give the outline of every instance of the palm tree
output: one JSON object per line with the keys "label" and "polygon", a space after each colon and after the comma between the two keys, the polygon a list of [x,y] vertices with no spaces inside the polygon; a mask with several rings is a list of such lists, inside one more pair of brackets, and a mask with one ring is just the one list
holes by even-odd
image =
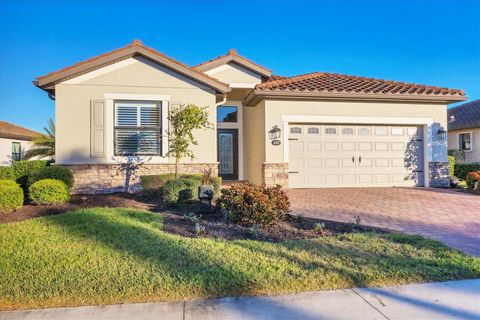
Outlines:
{"label": "palm tree", "polygon": [[43,127],[46,134],[42,134],[38,137],[33,140],[33,148],[28,150],[23,157],[28,160],[34,157],[43,158],[49,157],[53,158],[55,154],[55,125],[51,117],[48,121],[48,127]]}

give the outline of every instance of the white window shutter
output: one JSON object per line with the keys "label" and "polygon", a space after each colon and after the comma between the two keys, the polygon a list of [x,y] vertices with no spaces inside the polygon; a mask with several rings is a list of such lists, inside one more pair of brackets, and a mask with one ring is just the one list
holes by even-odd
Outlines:
{"label": "white window shutter", "polygon": [[162,120],[161,118],[162,142],[162,146],[161,151],[163,157],[167,156],[169,146],[168,135],[169,126],[168,121],[169,105],[169,101],[164,99],[161,103],[161,114]]}
{"label": "white window shutter", "polygon": [[91,158],[105,158],[106,154],[106,150],[105,149],[106,145],[105,138],[106,140],[105,127],[105,102],[102,100],[91,100],[90,121],[90,129],[91,133],[90,142],[90,154]]}

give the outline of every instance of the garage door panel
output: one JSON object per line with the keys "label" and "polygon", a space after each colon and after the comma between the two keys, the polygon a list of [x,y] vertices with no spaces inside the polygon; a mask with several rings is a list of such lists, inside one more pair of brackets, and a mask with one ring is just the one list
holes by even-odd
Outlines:
{"label": "garage door panel", "polygon": [[347,168],[347,167],[349,168],[356,167],[356,165],[354,161],[352,161],[352,158],[343,158],[341,159],[342,163],[342,167]]}
{"label": "garage door panel", "polygon": [[293,140],[289,142],[290,148],[290,150],[298,152],[299,151],[304,151],[304,147],[305,143],[302,141],[297,140]]}
{"label": "garage door panel", "polygon": [[310,168],[322,168],[322,158],[308,158],[307,161],[307,166]]}
{"label": "garage door panel", "polygon": [[337,142],[325,142],[325,151],[338,151],[339,149],[339,143]]}
{"label": "garage door panel", "polygon": [[342,142],[341,146],[341,150],[344,151],[355,151],[356,149],[356,143],[354,142]]}
{"label": "garage door panel", "polygon": [[330,159],[325,159],[325,168],[339,168],[339,159],[337,158],[328,158]]}
{"label": "garage door panel", "polygon": [[388,151],[388,144],[390,143],[386,142],[376,142],[375,145],[375,151]]}
{"label": "garage door panel", "polygon": [[[324,125],[320,124],[298,125],[292,124],[289,128],[296,127],[296,133],[288,136],[292,139],[299,139],[289,141],[290,161],[290,168],[289,183],[292,188],[298,187],[305,188],[353,186],[410,186],[421,185],[423,181],[423,144],[422,140],[423,132],[421,127],[384,125],[379,126],[357,125]],[[417,169],[421,172],[413,172]]]}
{"label": "garage door panel", "polygon": [[387,158],[376,158],[375,161],[375,166],[378,167],[389,167],[389,159]]}
{"label": "garage door panel", "polygon": [[358,146],[359,151],[371,151],[372,149],[372,143],[370,142],[360,142],[359,141]]}
{"label": "garage door panel", "polygon": [[322,146],[321,142],[308,142],[307,145],[307,150],[310,151],[320,151],[322,150]]}

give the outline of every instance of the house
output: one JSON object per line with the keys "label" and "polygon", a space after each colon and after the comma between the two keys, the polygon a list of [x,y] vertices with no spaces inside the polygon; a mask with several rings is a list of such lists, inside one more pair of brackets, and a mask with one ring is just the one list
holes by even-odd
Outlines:
{"label": "house", "polygon": [[32,140],[40,135],[40,133],[33,131],[29,129],[12,124],[4,121],[0,121],[0,166],[4,166],[9,165],[14,161],[18,160],[22,160],[26,151],[32,147]]}
{"label": "house", "polygon": [[168,126],[167,115],[170,108],[189,103],[208,107],[210,121],[216,124],[216,130],[203,130],[194,132],[199,143],[192,148],[196,158],[181,160],[182,172],[198,172],[206,167],[211,167],[226,180],[243,180],[266,185],[278,184],[291,188],[395,186],[445,186],[449,184],[446,133],[448,104],[466,99],[463,91],[452,89],[322,72],[317,72],[290,77],[272,75],[272,71],[240,55],[233,49],[226,54],[192,67],[177,61],[136,41],[126,46],[37,78],[33,83],[55,100],[56,122],[56,163],[71,167],[76,178],[75,193],[112,192],[122,190],[125,179],[125,169],[131,161],[142,163],[128,173],[134,187],[140,175],[173,172],[174,160],[166,156],[168,147]]}
{"label": "house", "polygon": [[457,157],[456,161],[465,163],[480,162],[480,99],[459,105],[453,108],[448,109],[448,147],[449,149],[461,151],[461,155]]}

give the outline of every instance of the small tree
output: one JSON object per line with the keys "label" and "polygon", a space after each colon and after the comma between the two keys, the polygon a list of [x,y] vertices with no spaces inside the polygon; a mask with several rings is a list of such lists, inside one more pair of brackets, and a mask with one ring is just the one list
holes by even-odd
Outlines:
{"label": "small tree", "polygon": [[55,157],[55,125],[51,117],[48,121],[48,127],[43,127],[46,134],[42,134],[38,137],[33,140],[33,148],[28,150],[25,154],[24,158],[28,160],[34,157],[37,157],[41,159],[47,157]]}
{"label": "small tree", "polygon": [[169,125],[169,145],[168,156],[172,156],[175,157],[175,178],[179,178],[179,163],[181,158],[188,157],[194,158],[193,152],[189,149],[190,145],[197,145],[198,143],[193,134],[193,130],[198,129],[214,129],[214,125],[208,121],[208,112],[206,111],[207,107],[199,107],[193,104],[188,104],[173,108],[169,113],[168,117]]}

